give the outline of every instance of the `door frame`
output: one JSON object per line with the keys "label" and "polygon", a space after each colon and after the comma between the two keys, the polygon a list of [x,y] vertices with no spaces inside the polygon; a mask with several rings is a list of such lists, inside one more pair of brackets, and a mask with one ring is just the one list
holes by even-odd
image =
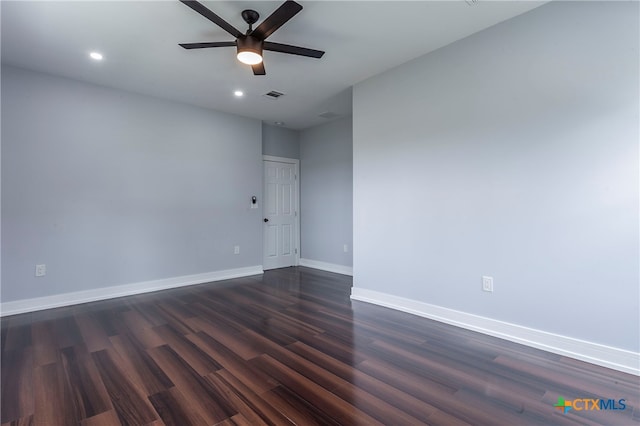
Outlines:
{"label": "door frame", "polygon": [[[294,183],[295,201],[294,205],[295,213],[294,233],[295,231],[294,241],[295,247],[294,266],[299,266],[301,253],[300,240],[300,179],[299,166],[300,160],[291,158],[282,157],[267,155],[262,155],[262,176],[263,180],[262,184],[263,194],[263,200],[266,195],[265,186],[265,171],[264,162],[268,161],[285,163],[294,165],[294,172],[295,176]],[[261,229],[262,251],[262,262],[264,267],[264,228]],[[262,204],[262,213],[261,222],[265,215],[265,210],[266,206],[264,202]]]}

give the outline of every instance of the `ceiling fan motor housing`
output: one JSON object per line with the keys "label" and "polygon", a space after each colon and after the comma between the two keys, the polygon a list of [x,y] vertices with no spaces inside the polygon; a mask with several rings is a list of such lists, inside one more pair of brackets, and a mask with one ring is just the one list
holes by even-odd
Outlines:
{"label": "ceiling fan motor housing", "polygon": [[237,44],[237,53],[244,52],[253,52],[261,56],[263,52],[263,41],[256,38],[250,35],[245,35],[247,36],[239,37],[236,42]]}

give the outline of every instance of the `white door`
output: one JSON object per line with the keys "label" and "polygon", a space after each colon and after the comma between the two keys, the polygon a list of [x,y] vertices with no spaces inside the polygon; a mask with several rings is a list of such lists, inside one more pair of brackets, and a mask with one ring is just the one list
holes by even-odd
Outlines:
{"label": "white door", "polygon": [[297,233],[298,226],[297,199],[297,164],[292,162],[264,160],[264,167],[264,231],[263,270],[293,266],[297,265],[298,252],[297,245],[298,238]]}

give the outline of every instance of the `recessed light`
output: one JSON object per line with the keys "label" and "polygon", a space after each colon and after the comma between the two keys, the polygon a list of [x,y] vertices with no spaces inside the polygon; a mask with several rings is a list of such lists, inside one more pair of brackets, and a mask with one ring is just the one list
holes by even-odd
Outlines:
{"label": "recessed light", "polygon": [[235,96],[238,97],[242,97],[244,94],[244,92],[240,90],[235,90],[234,93]]}
{"label": "recessed light", "polygon": [[97,52],[92,52],[88,55],[93,59],[99,61],[103,59],[103,55]]}
{"label": "recessed light", "polygon": [[285,123],[281,121],[277,121],[273,123],[276,125],[279,126],[284,126]]}

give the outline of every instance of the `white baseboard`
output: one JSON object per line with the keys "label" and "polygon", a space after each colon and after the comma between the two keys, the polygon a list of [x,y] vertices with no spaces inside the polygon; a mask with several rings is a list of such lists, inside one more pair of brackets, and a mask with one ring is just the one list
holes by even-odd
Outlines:
{"label": "white baseboard", "polygon": [[307,267],[345,275],[353,276],[353,268],[348,266],[341,265],[319,261],[308,259],[301,258],[299,261],[299,266]]}
{"label": "white baseboard", "polygon": [[262,274],[262,266],[256,266],[211,272],[135,283],[53,295],[49,296],[5,302],[0,303],[0,316],[5,316],[48,309],[108,299],[192,285],[243,277]]}
{"label": "white baseboard", "polygon": [[496,337],[605,367],[640,376],[640,353],[625,350],[517,325],[425,303],[372,290],[353,287],[351,299],[387,307]]}

